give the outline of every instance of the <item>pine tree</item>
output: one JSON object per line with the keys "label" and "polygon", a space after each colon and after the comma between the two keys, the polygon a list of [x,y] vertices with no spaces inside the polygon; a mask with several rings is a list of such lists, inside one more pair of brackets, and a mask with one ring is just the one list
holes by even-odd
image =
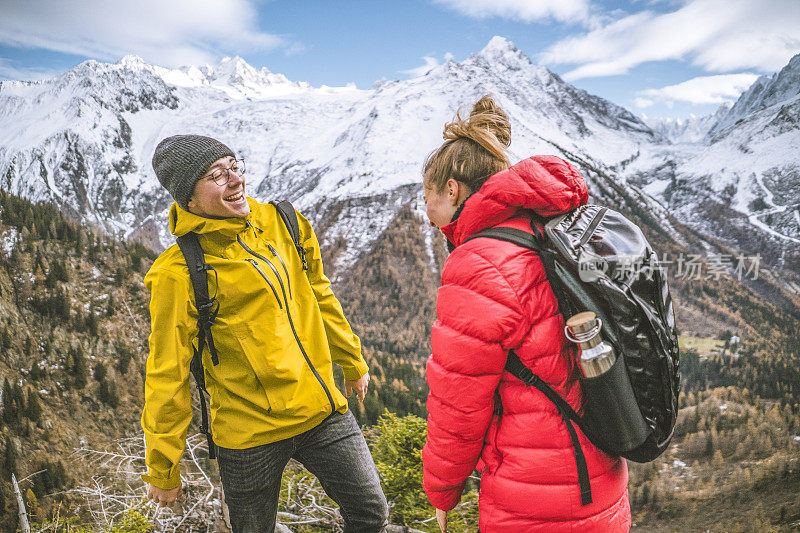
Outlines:
{"label": "pine tree", "polygon": [[74,242],[74,250],[76,257],[80,258],[83,253],[83,233],[81,229],[78,229],[76,232]]}
{"label": "pine tree", "polygon": [[93,309],[90,309],[88,313],[85,318],[84,327],[85,330],[90,336],[95,337],[98,335],[98,320],[95,314]]}
{"label": "pine tree", "polygon": [[120,374],[125,375],[129,368],[130,362],[133,356],[132,352],[127,347],[121,340],[116,340],[115,346],[117,353],[117,360],[116,367]]}
{"label": "pine tree", "polygon": [[41,380],[46,374],[44,370],[37,363],[33,363],[28,376],[30,380],[35,381]]}
{"label": "pine tree", "polygon": [[74,387],[78,389],[82,389],[88,384],[88,363],[82,347],[79,344],[77,347],[69,349],[72,359],[72,374]]}
{"label": "pine tree", "polygon": [[11,346],[11,336],[9,332],[7,327],[4,327],[2,333],[2,347],[4,351],[9,349]]}
{"label": "pine tree", "polygon": [[57,284],[56,282],[67,282],[69,279],[68,273],[65,264],[57,259],[52,262],[51,267],[48,272],[45,281],[45,285],[49,288],[55,288]]}
{"label": "pine tree", "polygon": [[34,263],[33,268],[33,273],[35,274],[37,270],[37,269],[41,269],[42,273],[46,272],[45,271],[44,262],[41,253],[42,252],[38,249],[37,249]]}
{"label": "pine tree", "polygon": [[64,322],[68,321],[70,312],[70,307],[69,298],[65,291],[58,288],[50,299],[51,313],[52,316],[58,318]]}
{"label": "pine tree", "polygon": [[55,488],[58,489],[64,487],[68,483],[68,478],[64,464],[60,459],[53,467],[53,476],[55,483]]}
{"label": "pine tree", "polygon": [[388,499],[394,503],[392,517],[397,523],[408,524],[425,517],[429,513],[427,500],[422,485],[422,459],[421,452],[426,436],[426,421],[413,415],[398,417],[390,412],[378,419],[377,429],[378,433],[371,441],[371,452],[383,483],[384,491]]}
{"label": "pine tree", "polygon": [[98,391],[98,396],[101,401],[112,407],[116,407],[119,402],[116,385],[114,382],[103,379],[100,383]]}
{"label": "pine tree", "polygon": [[17,451],[14,443],[10,436],[7,436],[5,440],[5,445],[3,459],[3,466],[7,475],[6,477],[9,477],[11,473],[17,473]]}
{"label": "pine tree", "polygon": [[13,400],[13,391],[7,377],[3,381],[3,408],[2,417],[6,425],[10,425],[14,423]]}
{"label": "pine tree", "polygon": [[22,418],[22,414],[24,411],[24,398],[22,390],[19,384],[15,383],[11,388],[11,391],[7,403],[5,393],[4,396],[4,417],[8,416],[8,424],[18,428],[21,427]]}
{"label": "pine tree", "polygon": [[105,380],[107,375],[107,371],[105,367],[102,362],[98,361],[93,368],[93,374],[95,378],[99,383]]}
{"label": "pine tree", "polygon": [[27,418],[33,422],[37,423],[41,420],[42,410],[41,406],[38,399],[38,395],[32,390],[34,389],[29,389],[25,414],[26,414]]}
{"label": "pine tree", "polygon": [[714,451],[714,441],[711,433],[710,430],[707,434],[706,444],[705,448],[704,453],[705,456],[710,457],[713,455]]}

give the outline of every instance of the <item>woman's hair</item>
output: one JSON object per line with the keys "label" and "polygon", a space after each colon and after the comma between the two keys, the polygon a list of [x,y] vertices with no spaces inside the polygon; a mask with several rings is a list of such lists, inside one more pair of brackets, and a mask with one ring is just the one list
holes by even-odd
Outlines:
{"label": "woman's hair", "polygon": [[510,143],[511,130],[508,116],[494,101],[491,96],[486,95],[475,103],[469,116],[465,119],[461,119],[461,109],[457,112],[453,121],[445,125],[443,135],[446,142],[426,158],[424,165],[424,186],[439,192],[451,178],[466,185],[471,192],[477,191],[490,176],[509,167],[510,163],[506,151]]}

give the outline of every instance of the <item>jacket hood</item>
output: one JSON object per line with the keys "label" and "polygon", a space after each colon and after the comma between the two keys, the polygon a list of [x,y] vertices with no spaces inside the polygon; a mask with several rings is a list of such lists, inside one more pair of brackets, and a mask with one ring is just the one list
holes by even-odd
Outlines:
{"label": "jacket hood", "polygon": [[451,243],[457,246],[470,236],[482,230],[496,225],[512,217],[521,209],[529,210],[543,217],[550,217],[568,212],[588,202],[588,192],[585,180],[571,164],[557,156],[533,156],[491,176],[480,189],[467,198],[462,205],[460,213],[454,221],[440,229]]}
{"label": "jacket hood", "polygon": [[235,239],[236,235],[245,229],[254,212],[257,202],[249,197],[245,197],[250,207],[250,214],[244,218],[235,217],[218,219],[202,217],[183,209],[176,202],[171,205],[169,216],[169,228],[171,233],[177,237],[181,236],[189,232],[194,232],[201,235],[205,234],[218,233],[220,237]]}

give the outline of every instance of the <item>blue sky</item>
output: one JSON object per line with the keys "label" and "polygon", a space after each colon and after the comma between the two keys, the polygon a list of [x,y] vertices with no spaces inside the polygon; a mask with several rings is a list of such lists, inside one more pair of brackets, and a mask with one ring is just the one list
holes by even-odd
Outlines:
{"label": "blue sky", "polygon": [[535,62],[546,66],[577,86],[647,116],[680,118],[712,112],[725,100],[732,101],[761,74],[773,74],[800,51],[800,0],[404,0],[400,1],[366,0],[171,0],[105,1],[95,0],[0,0],[0,79],[35,79],[61,72],[88,58],[112,62],[131,52],[151,63],[172,67],[187,64],[215,63],[225,55],[240,55],[252,65],[285,74],[291,80],[338,86],[351,82],[364,89],[380,78],[408,78],[450,58],[459,61],[484,47],[494,34],[506,37]]}

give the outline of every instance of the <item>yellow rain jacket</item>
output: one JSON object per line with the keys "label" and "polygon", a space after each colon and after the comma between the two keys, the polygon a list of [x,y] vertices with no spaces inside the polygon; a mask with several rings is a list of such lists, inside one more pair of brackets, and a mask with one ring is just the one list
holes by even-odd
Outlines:
{"label": "yellow rain jacket", "polygon": [[[315,427],[333,411],[346,412],[347,402],[334,383],[332,362],[342,366],[346,380],[356,380],[368,372],[358,337],[353,333],[323,271],[319,243],[308,220],[298,214],[302,246],[307,250],[308,271],[303,271],[301,260],[289,233],[275,207],[247,198],[252,212],[245,218],[212,219],[200,217],[173,204],[169,215],[170,230],[176,237],[191,231],[197,233],[208,264],[215,270],[208,272],[209,294],[219,300],[219,313],[211,329],[220,364],[213,366],[207,347],[203,354],[207,390],[210,395],[211,426],[216,444],[228,448],[242,449],[285,439]],[[158,257],[143,280],[150,293],[151,330],[145,380],[145,404],[141,420],[146,440],[146,461],[150,474],[141,476],[146,482],[166,490],[180,485],[179,465],[192,415],[189,369],[198,330],[194,294],[185,260],[175,244]]]}

